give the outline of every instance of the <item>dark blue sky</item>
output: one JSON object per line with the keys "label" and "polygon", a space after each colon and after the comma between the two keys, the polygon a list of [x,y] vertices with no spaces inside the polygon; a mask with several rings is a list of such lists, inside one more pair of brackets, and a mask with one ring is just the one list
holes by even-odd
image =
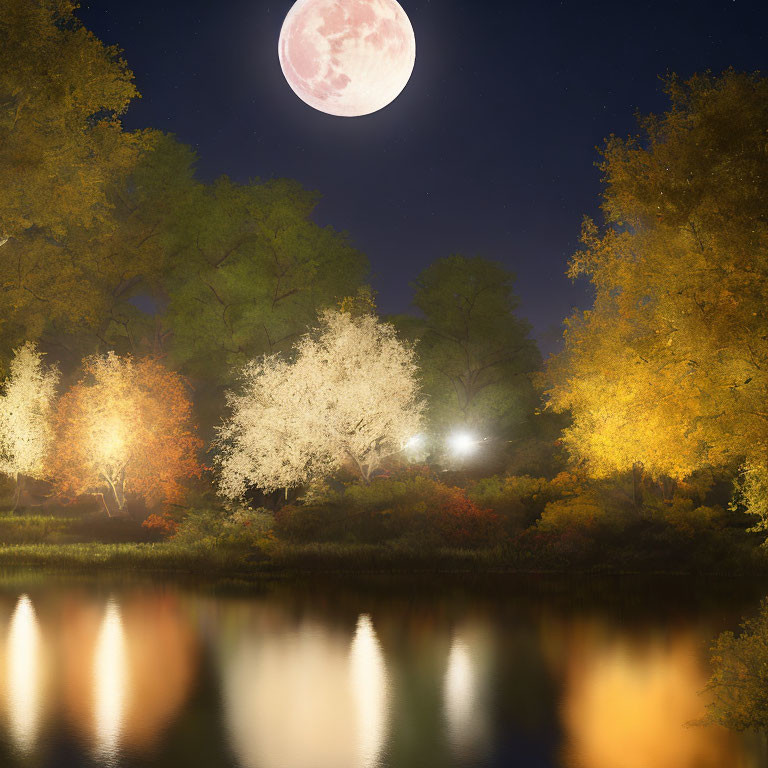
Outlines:
{"label": "dark blue sky", "polygon": [[634,129],[634,114],[664,108],[658,77],[671,70],[685,76],[706,69],[720,71],[729,66],[748,71],[768,68],[768,2],[739,0],[723,2],[562,2],[498,0],[400,0],[417,33],[417,60],[413,78],[401,96],[385,110],[362,118],[336,118],[314,111],[295,96],[283,78],[277,56],[277,37],[292,0],[92,0],[84,2],[79,16],[104,42],[120,44],[144,94],[125,119],[129,127],[151,126],[169,131],[197,149],[204,178],[226,173],[236,179],[291,177],[324,194],[317,220],[349,232],[354,243],[370,257],[382,312],[406,311],[410,298],[409,282],[435,258],[455,252],[495,257],[517,273],[522,309],[546,350],[554,348],[555,330],[573,306],[588,306],[588,290],[564,277],[567,258],[576,247],[582,215],[597,213],[599,186],[595,147],[610,133],[625,135]]}

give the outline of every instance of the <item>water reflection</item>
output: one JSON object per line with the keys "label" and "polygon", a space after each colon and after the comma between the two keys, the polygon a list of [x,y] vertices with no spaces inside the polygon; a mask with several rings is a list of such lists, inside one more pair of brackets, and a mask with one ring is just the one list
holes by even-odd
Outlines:
{"label": "water reflection", "polygon": [[240,764],[246,768],[372,768],[378,764],[387,729],[388,685],[384,658],[370,616],[361,614],[352,640],[345,633],[311,622],[302,623],[297,627],[285,627],[257,616],[249,631],[243,630],[232,647],[224,650],[224,685],[227,719],[232,744]]}
{"label": "water reflection", "polygon": [[381,648],[369,615],[361,614],[358,621],[350,655],[351,680],[357,713],[358,729],[358,768],[372,768],[379,764],[379,756],[385,740],[387,727],[388,695],[388,684],[386,668]]}
{"label": "water reflection", "polygon": [[125,637],[120,609],[111,598],[107,605],[96,645],[93,666],[93,684],[95,747],[96,754],[104,761],[114,760],[117,755],[123,728],[128,692],[128,664]]}
{"label": "water reflection", "polygon": [[763,734],[768,733],[768,598],[762,602],[758,613],[743,620],[738,633],[727,631],[719,635],[711,650],[712,660],[712,675],[707,686],[711,699],[705,721],[717,723],[739,731],[752,731]]}
{"label": "water reflection", "polygon": [[[685,727],[702,714],[704,703],[699,694],[706,682],[706,671],[700,658],[701,640],[692,633],[679,632],[672,637],[662,635],[631,639],[620,635],[606,636],[606,627],[581,627],[573,630],[565,683],[564,720],[571,737],[566,751],[568,765],[584,768],[716,768],[727,765],[733,768],[742,764],[744,756],[735,738],[722,729]],[[578,642],[589,637],[590,643]]]}
{"label": "water reflection", "polygon": [[355,748],[355,710],[348,678],[349,669],[348,642],[343,635],[316,624],[303,624],[297,629],[263,634],[256,632],[242,634],[225,660],[225,688],[227,721],[235,751],[243,768],[341,768],[354,765],[357,752]]}
{"label": "water reflection", "polygon": [[186,700],[196,672],[197,648],[193,626],[183,613],[177,601],[160,596],[146,595],[117,601],[111,597],[106,603],[85,600],[69,602],[63,608],[67,618],[59,628],[62,660],[63,692],[66,710],[76,729],[85,736],[97,756],[108,762],[126,749],[147,751],[152,749],[164,731],[175,719]]}
{"label": "water reflection", "polygon": [[41,721],[43,660],[42,655],[42,641],[34,608],[28,595],[24,594],[18,600],[9,625],[6,654],[6,666],[9,727],[11,738],[16,748],[23,753],[29,753],[35,745]]}
{"label": "water reflection", "polygon": [[[752,768],[767,767],[765,748],[718,727],[684,727],[703,714],[709,700],[699,695],[712,671],[706,651],[725,623],[721,613],[707,620],[648,611],[630,621],[623,611],[490,596],[478,601],[410,594],[399,602],[390,595],[302,592],[286,587],[238,597],[189,593],[170,587],[113,589],[110,599],[98,588],[31,588],[23,595],[0,586],[0,704],[4,725],[0,730],[0,765],[119,765],[123,768],[399,768],[434,765],[451,768],[520,764],[572,768]],[[768,653],[768,607],[738,636],[722,635],[715,663],[717,711],[737,726],[751,716],[768,723],[763,707]],[[746,675],[755,683],[749,690],[742,685]]]}
{"label": "water reflection", "polygon": [[445,708],[449,732],[453,742],[459,745],[466,741],[472,730],[472,725],[476,683],[474,677],[469,651],[465,643],[456,637],[450,649],[445,679]]}
{"label": "water reflection", "polygon": [[478,633],[466,637],[456,633],[453,639],[448,658],[444,682],[444,705],[447,729],[451,747],[459,758],[469,755],[477,756],[483,753],[485,743],[489,736],[487,718],[484,699],[485,695],[485,684],[482,658],[484,654],[484,642]]}

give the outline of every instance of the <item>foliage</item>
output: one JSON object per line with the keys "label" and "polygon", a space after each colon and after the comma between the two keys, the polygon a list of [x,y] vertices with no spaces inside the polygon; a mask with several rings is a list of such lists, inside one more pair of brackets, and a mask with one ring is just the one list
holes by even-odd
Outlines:
{"label": "foliage", "polygon": [[492,546],[501,542],[504,537],[500,518],[490,510],[481,508],[468,498],[463,490],[458,488],[450,488],[437,494],[434,505],[430,505],[428,523],[437,534],[442,544],[450,547],[467,548],[478,548]]}
{"label": "foliage", "polygon": [[729,631],[721,633],[711,650],[713,673],[706,690],[712,695],[712,701],[708,708],[706,722],[718,724],[739,731],[753,730],[765,732],[768,728],[768,601],[763,601],[760,611],[756,617],[743,622],[738,636]]}
{"label": "foliage", "polygon": [[549,502],[560,498],[564,492],[564,484],[562,480],[553,482],[546,479],[527,476],[495,476],[476,481],[467,490],[468,497],[479,506],[492,509],[505,520],[508,532],[519,531],[533,524],[540,516]]}
{"label": "foliage", "polygon": [[340,312],[356,316],[375,313],[377,311],[376,302],[376,292],[368,284],[360,287],[354,295],[345,296],[339,303]]}
{"label": "foliage", "polygon": [[10,365],[10,375],[3,384],[3,393],[0,399],[0,472],[12,477],[23,475],[38,478],[43,476],[53,440],[52,419],[59,375],[56,367],[46,367],[43,362],[43,356],[31,342],[16,350]]}
{"label": "foliage", "polygon": [[119,353],[167,355],[174,365],[208,382],[218,383],[254,355],[282,351],[316,319],[317,311],[354,292],[367,272],[367,259],[350,245],[346,236],[311,221],[319,196],[286,179],[238,184],[224,177],[209,185],[195,178],[196,155],[190,148],[155,130],[125,132],[120,119],[137,94],[132,74],[117,48],[103,45],[75,16],[76,3],[65,0],[0,0],[0,212],[0,284],[5,310],[0,326],[0,353],[27,339],[39,340],[43,348],[74,366],[82,355],[113,350]]}
{"label": "foliage", "polygon": [[173,545],[184,548],[214,548],[247,549],[258,547],[270,539],[274,522],[274,515],[266,509],[240,509],[230,512],[220,508],[204,508],[190,511],[178,526],[172,539]]}
{"label": "foliage", "polygon": [[142,527],[148,531],[162,539],[168,538],[174,535],[178,529],[178,522],[170,515],[167,512],[162,514],[152,513],[142,522]]}
{"label": "foliage", "polygon": [[195,183],[177,213],[174,266],[164,281],[170,301],[164,318],[172,335],[171,355],[175,363],[192,376],[228,382],[231,373],[259,355],[283,352],[315,321],[318,312],[354,292],[367,272],[367,259],[350,245],[346,236],[314,223],[311,218],[319,196],[303,189],[296,181],[278,180],[240,185],[223,176],[211,186]]}
{"label": "foliage", "polygon": [[327,311],[322,315],[319,330],[302,337],[297,343],[292,363],[274,355],[252,362],[244,369],[242,391],[227,396],[231,414],[219,429],[221,491],[230,498],[240,497],[251,484],[268,491],[297,486],[322,477],[348,463],[366,482],[388,457],[401,451],[410,437],[419,431],[423,405],[420,399],[412,351],[397,339],[393,326],[379,322],[374,315]]}
{"label": "foliage", "polygon": [[202,470],[196,458],[201,444],[191,424],[191,405],[182,379],[151,358],[136,360],[111,353],[102,357],[92,357],[85,362],[83,377],[60,400],[56,421],[56,448],[51,467],[59,493],[75,496],[86,493],[102,492],[109,514],[123,514],[127,494],[133,494],[152,506],[161,502],[179,503],[185,493],[181,481],[199,475]]}
{"label": "foliage", "polygon": [[231,498],[241,497],[252,484],[267,491],[297,486],[331,473],[335,467],[336,457],[331,447],[322,441],[323,412],[311,399],[315,395],[313,379],[305,382],[290,363],[274,356],[250,362],[243,371],[241,392],[228,394],[227,401],[231,414],[219,430],[220,455],[217,460],[221,467],[220,487],[224,495]]}
{"label": "foliage", "polygon": [[748,459],[741,468],[736,481],[734,498],[731,508],[736,509],[742,506],[751,513],[759,517],[759,521],[756,527],[757,530],[768,530],[768,473],[765,462],[753,459]]}
{"label": "foliage", "polygon": [[599,527],[603,527],[616,529],[626,523],[627,509],[608,509],[598,493],[592,492],[547,503],[541,517],[537,523],[537,529],[544,531],[554,531],[571,530],[592,531]]}
{"label": "foliage", "polygon": [[422,549],[449,546],[471,548],[493,546],[504,540],[502,521],[495,513],[480,507],[468,498],[462,489],[447,486],[431,478],[417,474],[395,479],[377,478],[368,485],[349,485],[342,492],[331,494],[325,499],[302,505],[289,505],[278,511],[276,518],[276,533],[289,541],[349,541],[371,543],[406,538]]}
{"label": "foliage", "polygon": [[421,273],[415,283],[414,303],[423,315],[422,319],[399,318],[401,327],[418,340],[417,351],[426,393],[429,397],[429,419],[434,431],[447,433],[460,426],[475,430],[480,437],[506,437],[513,428],[519,432],[533,412],[537,400],[528,375],[540,365],[540,356],[527,323],[515,316],[518,301],[513,292],[514,276],[499,264],[479,257],[472,258],[455,255],[435,261]]}
{"label": "foliage", "polygon": [[[768,247],[768,156],[764,148],[768,125],[768,80],[729,71],[720,76],[702,75],[683,83],[672,76],[665,85],[672,106],[666,113],[641,120],[644,137],[608,140],[603,151],[605,228],[586,220],[583,231],[584,249],[571,259],[570,275],[588,275],[596,292],[593,309],[568,321],[564,351],[550,362],[547,375],[551,408],[572,411],[573,423],[563,434],[568,449],[596,478],[641,465],[650,476],[682,478],[703,467],[729,467],[746,460],[750,488],[758,490],[768,472],[768,417],[764,406],[768,396],[768,316],[764,311],[768,277],[764,255]],[[750,510],[759,515],[766,509],[749,493]]]}
{"label": "foliage", "polygon": [[97,329],[116,298],[111,295],[131,273],[130,261],[143,255],[125,249],[118,260],[112,246],[118,227],[114,217],[116,201],[114,191],[134,169],[141,154],[152,144],[152,134],[123,132],[120,116],[137,94],[132,75],[116,48],[102,45],[74,16],[75,3],[65,0],[2,0],[0,7],[0,145],[0,240],[3,256],[0,260],[0,282],[5,312],[1,332],[7,343],[16,344],[22,339],[38,339],[46,331],[68,332],[76,328]]}

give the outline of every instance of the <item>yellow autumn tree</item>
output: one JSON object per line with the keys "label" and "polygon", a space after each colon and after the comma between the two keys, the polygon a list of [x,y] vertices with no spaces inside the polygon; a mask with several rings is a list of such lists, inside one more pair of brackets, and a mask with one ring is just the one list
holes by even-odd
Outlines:
{"label": "yellow autumn tree", "polygon": [[649,474],[682,478],[703,467],[745,467],[749,511],[768,517],[768,494],[760,495],[768,474],[768,316],[765,310],[768,291],[768,79],[729,71],[720,76],[698,75],[684,83],[672,76],[664,83],[671,107],[664,114],[641,119],[641,136],[608,139],[602,153],[604,227],[586,219],[582,233],[583,249],[570,260],[571,277],[588,276],[596,292],[593,308],[568,320],[563,351],[550,360],[546,374],[550,407],[572,413],[573,423],[563,436],[570,453],[596,476],[624,470],[639,462]]}

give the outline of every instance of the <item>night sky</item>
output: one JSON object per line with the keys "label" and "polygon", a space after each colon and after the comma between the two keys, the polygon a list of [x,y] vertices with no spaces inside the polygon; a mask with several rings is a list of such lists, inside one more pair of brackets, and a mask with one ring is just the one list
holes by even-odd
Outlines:
{"label": "night sky", "polygon": [[291,177],[324,195],[316,220],[349,232],[353,243],[370,257],[380,308],[385,314],[409,309],[411,280],[434,259],[455,252],[496,258],[517,273],[523,315],[530,320],[545,351],[555,349],[562,319],[576,306],[588,306],[588,288],[564,277],[567,258],[576,246],[582,215],[597,214],[600,189],[595,147],[610,133],[625,135],[634,130],[634,113],[664,109],[658,77],[671,70],[685,76],[707,69],[718,72],[729,66],[742,70],[768,69],[768,2],[558,2],[499,0],[399,0],[413,23],[417,44],[416,70],[404,93],[385,110],[360,118],[338,118],[317,112],[300,101],[283,78],[276,51],[280,28],[293,0],[93,0],[83,3],[79,17],[105,42],[121,45],[143,95],[126,116],[126,126],[163,128],[198,150],[200,175],[207,180],[224,173],[241,182],[254,178]]}

